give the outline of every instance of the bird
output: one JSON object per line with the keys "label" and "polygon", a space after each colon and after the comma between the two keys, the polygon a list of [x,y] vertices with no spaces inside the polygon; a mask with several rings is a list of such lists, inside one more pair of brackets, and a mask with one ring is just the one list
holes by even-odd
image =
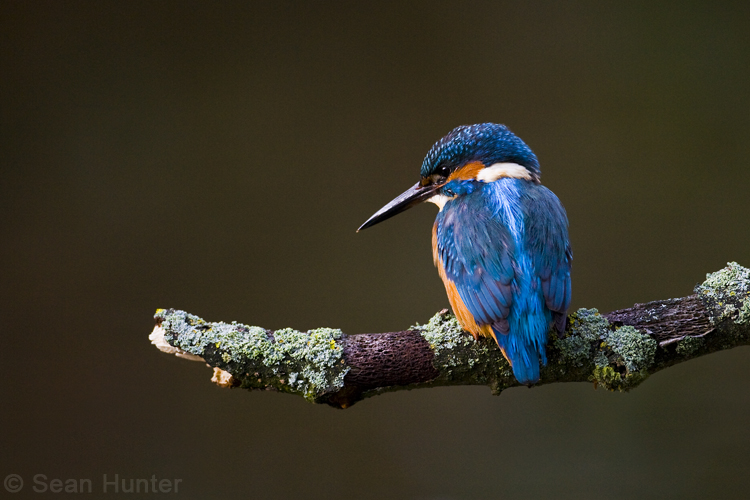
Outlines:
{"label": "bird", "polygon": [[432,146],[423,161],[418,182],[372,215],[357,231],[371,227],[422,202],[434,203],[439,209],[432,231],[433,259],[446,290],[450,305],[459,324],[477,340],[481,337],[492,337],[513,369],[513,375],[520,384],[531,386],[540,380],[540,365],[546,365],[546,345],[551,329],[562,337],[571,299],[571,266],[573,256],[569,240],[567,214],[557,195],[541,184],[540,162],[528,145],[504,125],[492,123],[457,126]]}

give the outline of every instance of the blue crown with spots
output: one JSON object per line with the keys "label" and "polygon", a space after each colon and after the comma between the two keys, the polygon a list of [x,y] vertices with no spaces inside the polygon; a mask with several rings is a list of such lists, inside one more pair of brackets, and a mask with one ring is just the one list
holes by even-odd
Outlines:
{"label": "blue crown with spots", "polygon": [[434,144],[425,157],[421,169],[421,177],[428,177],[442,168],[446,167],[451,170],[472,162],[482,162],[486,167],[496,163],[515,163],[525,167],[538,178],[541,174],[539,163],[536,156],[527,145],[504,125],[491,123],[458,126],[444,137]]}

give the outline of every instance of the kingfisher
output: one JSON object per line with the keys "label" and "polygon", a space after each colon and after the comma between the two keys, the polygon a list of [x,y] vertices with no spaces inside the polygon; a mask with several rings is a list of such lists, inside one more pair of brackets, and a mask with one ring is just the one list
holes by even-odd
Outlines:
{"label": "kingfisher", "polygon": [[546,347],[548,335],[552,327],[562,336],[571,298],[571,274],[572,252],[569,241],[567,214],[557,196],[540,182],[541,172],[537,157],[527,145],[504,125],[492,123],[458,126],[435,143],[424,158],[418,182],[375,213],[357,231],[368,228],[424,201],[434,203],[440,209],[432,229],[433,259],[445,287],[450,304],[459,323],[478,340],[480,336],[493,338],[512,367],[513,373],[519,383],[529,385],[536,383],[540,376],[540,365],[546,365]]}

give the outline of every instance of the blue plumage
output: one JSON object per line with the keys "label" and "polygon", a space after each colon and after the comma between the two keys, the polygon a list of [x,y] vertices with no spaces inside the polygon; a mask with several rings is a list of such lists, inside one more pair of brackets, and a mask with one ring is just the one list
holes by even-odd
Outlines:
{"label": "blue plumage", "polygon": [[462,326],[475,336],[488,335],[493,336],[512,366],[515,377],[520,383],[529,384],[539,380],[540,364],[546,364],[546,341],[551,325],[562,333],[571,297],[571,253],[565,210],[552,192],[540,184],[541,172],[537,158],[528,146],[503,125],[492,123],[458,127],[436,143],[429,151],[422,165],[420,182],[387,205],[367,221],[360,229],[368,227],[412,206],[419,201],[431,201],[441,206],[433,231],[434,258],[446,287],[451,304]]}
{"label": "blue plumage", "polygon": [[484,123],[474,125],[457,127],[433,145],[424,159],[421,169],[421,177],[429,177],[441,168],[454,169],[471,162],[480,161],[487,166],[501,162],[511,162],[524,166],[536,176],[540,175],[538,159],[531,149],[519,138],[503,125],[491,123]]}
{"label": "blue plumage", "polygon": [[461,196],[447,202],[439,213],[435,222],[438,253],[446,276],[455,286],[462,301],[479,326],[490,325],[496,340],[512,364],[515,376],[522,383],[533,383],[539,379],[539,363],[546,364],[545,346],[549,329],[554,318],[559,331],[564,330],[565,314],[570,302],[570,265],[572,257],[568,243],[565,213],[554,194],[543,186],[519,179],[503,178],[491,183],[466,180],[460,182],[476,184],[469,195]]}

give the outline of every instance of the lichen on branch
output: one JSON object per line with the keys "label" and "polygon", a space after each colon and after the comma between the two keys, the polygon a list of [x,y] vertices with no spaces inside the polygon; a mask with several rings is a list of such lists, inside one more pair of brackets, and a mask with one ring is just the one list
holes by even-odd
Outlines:
{"label": "lichen on branch", "polygon": [[707,274],[706,280],[695,288],[695,293],[701,297],[709,312],[709,319],[713,325],[727,319],[739,324],[746,324],[750,318],[750,270],[741,266],[735,262],[729,262],[725,268],[714,273]]}
{"label": "lichen on branch", "polygon": [[181,353],[186,353],[203,359],[211,366],[232,375],[230,379],[225,375],[221,385],[237,386],[249,389],[273,388],[278,391],[299,394],[312,401],[325,394],[338,391],[344,384],[343,380],[348,369],[343,358],[343,348],[340,342],[344,334],[338,329],[323,328],[302,332],[289,328],[272,332],[256,326],[249,326],[237,323],[209,323],[194,315],[182,311],[161,309],[156,312],[155,318],[160,327],[163,340]]}
{"label": "lichen on branch", "polygon": [[[427,322],[404,331],[376,334],[347,335],[337,329],[321,328],[303,332],[289,328],[274,331],[238,323],[210,322],[180,310],[158,309],[155,316],[156,326],[149,338],[161,350],[188,359],[204,361],[214,369],[213,381],[223,387],[272,390],[300,395],[310,401],[345,408],[364,398],[392,390],[451,385],[487,385],[495,395],[507,388],[519,385],[496,344],[490,339],[475,339],[461,329],[455,317],[443,309]],[[627,391],[642,383],[648,376],[671,365],[719,350],[748,344],[750,316],[750,270],[730,262],[725,269],[708,275],[691,296],[647,303],[602,315],[595,309],[580,309],[570,314],[564,335],[559,338],[551,332],[548,345],[548,363],[542,370],[539,385],[560,382],[590,382],[610,390]]]}

